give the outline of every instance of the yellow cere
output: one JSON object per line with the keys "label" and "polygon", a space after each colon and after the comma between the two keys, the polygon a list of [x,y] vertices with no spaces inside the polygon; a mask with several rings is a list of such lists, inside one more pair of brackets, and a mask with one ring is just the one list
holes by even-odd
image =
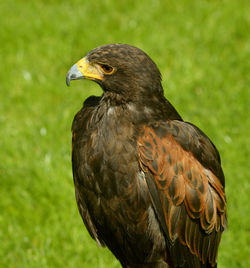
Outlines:
{"label": "yellow cere", "polygon": [[89,64],[89,62],[85,57],[83,58],[77,62],[77,66],[78,70],[82,73],[84,77],[91,79],[95,79],[102,80],[103,78],[103,76],[97,65],[93,64]]}

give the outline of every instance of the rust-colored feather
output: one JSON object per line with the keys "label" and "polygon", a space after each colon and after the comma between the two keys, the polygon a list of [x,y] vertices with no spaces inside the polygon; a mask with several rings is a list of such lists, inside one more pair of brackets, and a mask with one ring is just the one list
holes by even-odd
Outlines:
{"label": "rust-colored feather", "polygon": [[[226,203],[223,184],[213,172],[214,168],[209,169],[206,165],[202,144],[192,144],[192,127],[183,122],[183,129],[178,122],[171,121],[166,123],[157,123],[149,127],[145,127],[143,133],[138,140],[138,147],[140,159],[140,164],[143,168],[143,170],[150,173],[159,191],[164,193],[161,197],[161,203],[168,232],[167,235],[174,245],[179,242],[183,245],[187,246],[191,255],[197,256],[200,261],[205,264],[207,260],[213,265],[216,265],[217,252],[218,246],[222,232],[226,226]],[[198,153],[194,150],[200,146],[202,154],[201,159],[197,158]],[[209,145],[205,144],[207,148],[213,147]],[[192,262],[197,262],[193,258]],[[223,181],[224,177],[220,179]]]}

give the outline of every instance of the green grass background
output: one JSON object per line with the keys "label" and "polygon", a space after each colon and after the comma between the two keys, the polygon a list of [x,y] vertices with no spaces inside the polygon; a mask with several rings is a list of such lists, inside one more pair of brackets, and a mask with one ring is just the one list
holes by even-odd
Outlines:
{"label": "green grass background", "polygon": [[131,0],[68,0],[0,1],[0,261],[0,267],[34,268],[41,267],[119,267],[119,264],[107,249],[100,249],[86,232],[76,207],[71,170],[71,123],[74,115],[80,108],[84,99],[91,94],[101,95],[101,91],[96,84],[89,81],[72,82],[70,89],[65,86],[65,76],[71,65],[93,48],[103,44],[117,42],[132,44],[146,51],[154,60],[162,71],[165,94],[186,120],[194,123],[207,133],[219,149],[226,178],[226,186],[229,226],[223,237],[219,252],[219,267],[250,267],[250,215],[249,204],[250,200],[249,163],[250,147],[249,99],[250,41],[249,37],[250,21],[250,9],[248,0],[206,1],[175,0],[170,1],[144,0],[137,1]]}

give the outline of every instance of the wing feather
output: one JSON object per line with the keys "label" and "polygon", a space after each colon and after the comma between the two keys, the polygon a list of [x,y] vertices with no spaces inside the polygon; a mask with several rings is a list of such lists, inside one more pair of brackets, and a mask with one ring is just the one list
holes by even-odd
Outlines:
{"label": "wing feather", "polygon": [[[186,263],[184,267],[200,267],[208,262],[213,266],[216,265],[217,253],[222,231],[226,228],[226,202],[224,190],[224,176],[220,164],[220,160],[218,152],[210,140],[199,129],[192,125],[184,122],[176,121],[170,121],[168,122],[155,123],[149,126],[145,126],[143,134],[138,138],[138,148],[140,165],[147,175],[146,178],[153,203],[162,227],[170,243],[172,260],[177,266]],[[181,249],[183,258],[179,259],[174,257]]]}

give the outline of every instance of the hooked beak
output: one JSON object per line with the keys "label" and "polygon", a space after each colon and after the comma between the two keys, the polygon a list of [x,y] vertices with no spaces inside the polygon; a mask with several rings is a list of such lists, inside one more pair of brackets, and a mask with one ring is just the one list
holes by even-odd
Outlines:
{"label": "hooked beak", "polygon": [[84,79],[84,77],[80,71],[78,70],[77,65],[78,64],[74,64],[68,72],[67,74],[66,81],[67,86],[70,86],[70,82],[71,80]]}
{"label": "hooked beak", "polygon": [[71,80],[85,79],[96,80],[101,80],[103,79],[103,75],[98,65],[89,63],[89,61],[84,57],[71,67],[67,74],[66,81],[67,86],[69,86]]}

